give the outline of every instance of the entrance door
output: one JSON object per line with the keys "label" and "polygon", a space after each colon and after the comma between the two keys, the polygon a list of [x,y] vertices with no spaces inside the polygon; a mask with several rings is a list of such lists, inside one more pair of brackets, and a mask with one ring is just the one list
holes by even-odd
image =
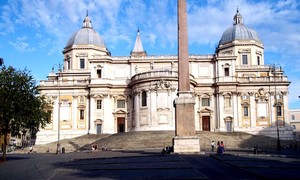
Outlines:
{"label": "entrance door", "polygon": [[118,117],[117,119],[118,133],[122,133],[125,132],[125,118],[123,117]]}
{"label": "entrance door", "polygon": [[205,131],[210,131],[210,116],[202,116],[202,130]]}
{"label": "entrance door", "polygon": [[97,127],[96,128],[97,134],[101,134],[101,130],[102,124],[97,124]]}
{"label": "entrance door", "polygon": [[231,132],[232,130],[232,121],[226,121],[226,128],[227,132]]}

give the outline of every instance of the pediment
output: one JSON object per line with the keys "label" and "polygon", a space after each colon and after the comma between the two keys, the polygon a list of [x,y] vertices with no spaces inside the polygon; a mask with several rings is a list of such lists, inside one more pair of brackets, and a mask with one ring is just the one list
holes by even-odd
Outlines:
{"label": "pediment", "polygon": [[224,118],[224,121],[232,121],[234,119],[230,116],[228,116]]}
{"label": "pediment", "polygon": [[114,113],[115,114],[127,114],[127,112],[123,110],[119,110]]}
{"label": "pediment", "polygon": [[208,108],[205,108],[201,110],[200,113],[210,113],[214,111]]}
{"label": "pediment", "polygon": [[94,123],[99,124],[100,124],[104,121],[101,119],[96,119],[94,122]]}

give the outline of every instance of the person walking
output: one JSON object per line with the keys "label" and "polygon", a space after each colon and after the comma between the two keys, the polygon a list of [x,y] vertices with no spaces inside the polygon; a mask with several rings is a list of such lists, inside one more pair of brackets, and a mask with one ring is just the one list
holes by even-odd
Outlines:
{"label": "person walking", "polygon": [[213,140],[211,143],[211,151],[214,151],[215,146],[215,142]]}
{"label": "person walking", "polygon": [[217,154],[220,154],[220,141],[218,141],[217,144]]}
{"label": "person walking", "polygon": [[225,151],[225,146],[223,142],[224,141],[221,141],[220,146],[220,148],[221,152],[219,153],[223,154]]}

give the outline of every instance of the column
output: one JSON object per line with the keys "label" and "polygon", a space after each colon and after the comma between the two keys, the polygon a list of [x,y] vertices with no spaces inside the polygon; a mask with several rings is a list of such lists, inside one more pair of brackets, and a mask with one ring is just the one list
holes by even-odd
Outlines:
{"label": "column", "polygon": [[233,92],[232,94],[233,106],[233,122],[234,120],[233,125],[234,125],[233,129],[235,130],[238,130],[239,129],[239,125],[238,112],[239,114],[238,108],[240,105],[238,103],[237,92]]}
{"label": "column", "polygon": [[256,126],[257,119],[256,104],[255,97],[253,92],[251,93],[249,93],[250,103],[250,124],[251,128],[257,127]]}
{"label": "column", "polygon": [[224,97],[222,93],[220,93],[219,98],[219,126],[220,124],[219,129],[221,131],[225,131],[226,127],[225,129],[224,113]]}

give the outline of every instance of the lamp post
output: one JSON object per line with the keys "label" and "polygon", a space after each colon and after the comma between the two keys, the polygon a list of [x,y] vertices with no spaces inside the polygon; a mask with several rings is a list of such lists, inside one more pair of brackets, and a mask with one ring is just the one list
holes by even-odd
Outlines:
{"label": "lamp post", "polygon": [[58,136],[57,145],[56,154],[59,154],[61,152],[60,149],[60,111],[61,107],[60,96],[60,87],[61,89],[60,85],[62,84],[60,84],[61,68],[61,64],[59,64],[58,71],[57,84],[58,82]]}
{"label": "lamp post", "polygon": [[273,75],[274,79],[275,95],[274,94],[275,102],[273,107],[275,107],[275,118],[276,116],[275,120],[277,131],[277,151],[281,151],[281,146],[279,134],[279,130],[278,115],[278,109],[279,105],[278,107],[277,96],[277,91],[276,76],[276,72],[277,68],[281,69],[281,67],[276,64],[272,64],[270,67],[270,69]]}

